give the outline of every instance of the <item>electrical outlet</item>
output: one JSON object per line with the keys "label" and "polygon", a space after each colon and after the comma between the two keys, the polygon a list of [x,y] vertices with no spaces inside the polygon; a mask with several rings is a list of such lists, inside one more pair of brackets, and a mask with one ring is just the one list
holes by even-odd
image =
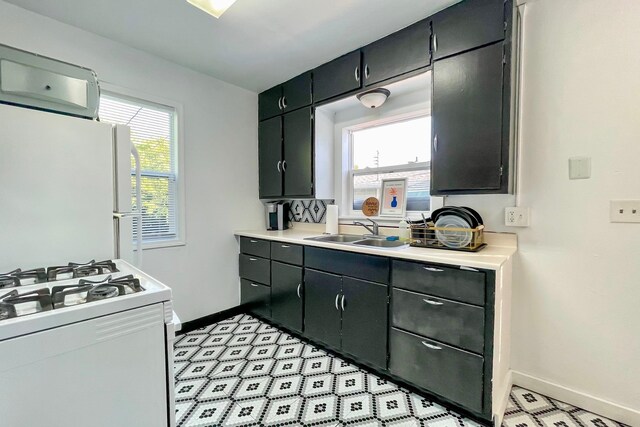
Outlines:
{"label": "electrical outlet", "polygon": [[529,227],[529,208],[523,207],[506,207],[505,210],[505,226],[522,227]]}
{"label": "electrical outlet", "polygon": [[610,222],[617,223],[640,223],[640,200],[612,200],[610,203]]}

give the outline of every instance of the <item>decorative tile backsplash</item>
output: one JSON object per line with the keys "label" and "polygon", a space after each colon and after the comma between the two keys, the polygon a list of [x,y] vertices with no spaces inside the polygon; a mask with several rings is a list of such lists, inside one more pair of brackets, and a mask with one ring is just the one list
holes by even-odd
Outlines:
{"label": "decorative tile backsplash", "polygon": [[313,199],[309,200],[291,200],[289,219],[293,222],[318,223],[326,223],[326,215],[327,205],[333,204],[334,200],[318,200]]}

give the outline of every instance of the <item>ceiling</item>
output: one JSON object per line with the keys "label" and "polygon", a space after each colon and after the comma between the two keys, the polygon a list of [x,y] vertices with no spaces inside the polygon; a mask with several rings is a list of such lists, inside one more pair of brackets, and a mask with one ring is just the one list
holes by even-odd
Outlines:
{"label": "ceiling", "polygon": [[5,0],[10,3],[139,49],[247,89],[259,92],[415,22],[460,0],[239,0],[219,19],[215,19],[192,6],[184,0],[61,0],[52,1],[32,0]]}

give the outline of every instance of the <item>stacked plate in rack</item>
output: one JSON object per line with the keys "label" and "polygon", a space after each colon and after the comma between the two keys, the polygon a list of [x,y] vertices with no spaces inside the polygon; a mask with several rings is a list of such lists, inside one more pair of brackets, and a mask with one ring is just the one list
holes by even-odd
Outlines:
{"label": "stacked plate in rack", "polygon": [[456,249],[463,248],[467,246],[471,243],[473,236],[472,230],[483,224],[482,217],[474,209],[467,207],[446,206],[432,212],[431,219],[436,228],[436,237],[441,244],[449,248]]}

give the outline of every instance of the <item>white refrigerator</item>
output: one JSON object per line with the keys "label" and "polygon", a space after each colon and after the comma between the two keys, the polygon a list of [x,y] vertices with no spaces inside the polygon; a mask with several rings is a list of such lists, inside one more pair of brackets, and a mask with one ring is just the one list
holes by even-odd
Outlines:
{"label": "white refrigerator", "polygon": [[0,240],[0,273],[18,268],[24,269],[55,265],[64,265],[69,262],[86,263],[88,255],[98,261],[119,258],[141,267],[142,250],[133,250],[141,244],[139,231],[137,242],[133,242],[133,226],[141,227],[141,222],[134,220],[138,215],[132,211],[132,179],[131,156],[133,146],[130,141],[129,128],[57,114],[0,104]]}

